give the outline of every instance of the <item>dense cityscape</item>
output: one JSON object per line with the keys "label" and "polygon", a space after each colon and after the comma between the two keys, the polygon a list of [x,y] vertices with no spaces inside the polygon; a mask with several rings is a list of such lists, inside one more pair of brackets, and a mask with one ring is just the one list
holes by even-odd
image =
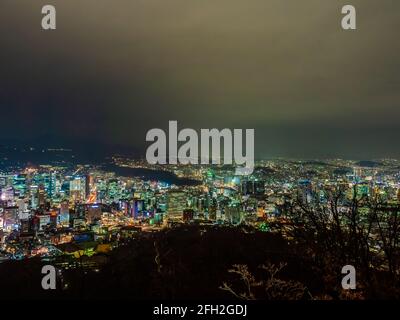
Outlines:
{"label": "dense cityscape", "polygon": [[[336,159],[332,160],[289,160],[280,159],[257,161],[254,173],[250,176],[235,176],[234,166],[150,165],[145,161],[124,156],[113,156],[108,159],[109,164],[76,164],[63,160],[44,165],[15,166],[2,169],[0,177],[1,196],[0,217],[1,261],[39,259],[43,261],[53,261],[61,270],[65,270],[83,267],[91,272],[99,272],[106,261],[105,257],[115,249],[128,245],[136,239],[187,226],[217,230],[234,229],[241,233],[252,233],[281,234],[288,242],[293,241],[293,230],[301,224],[298,220],[300,213],[293,214],[293,209],[300,210],[305,206],[317,208],[321,206],[329,207],[333,193],[341,195],[336,200],[337,212],[347,212],[349,207],[357,200],[359,222],[367,224],[370,201],[379,198],[388,207],[398,207],[400,199],[400,163],[396,160],[356,161]],[[385,248],[377,242],[372,250],[381,256]],[[66,149],[50,149],[45,152],[71,153]],[[386,270],[389,265],[381,265],[379,269]],[[351,220],[342,222],[351,226]]]}
{"label": "dense cityscape", "polygon": [[285,202],[292,196],[299,196],[310,204],[317,196],[319,201],[328,201],[323,190],[344,188],[347,192],[343,205],[354,197],[354,186],[359,196],[383,195],[388,201],[397,203],[400,196],[400,163],[395,160],[385,160],[381,162],[335,160],[323,161],[296,161],[280,160],[258,161],[256,173],[249,177],[234,176],[234,167],[189,166],[177,165],[167,167],[147,164],[145,160],[136,160],[114,156],[112,160],[118,168],[139,168],[153,170],[166,170],[194,185],[178,186],[164,181],[150,180],[139,177],[121,176],[92,165],[61,166],[53,165],[40,165],[2,172],[0,176],[1,198],[0,218],[2,253],[1,259],[23,259],[38,255],[45,257],[60,254],[69,254],[67,243],[77,243],[87,255],[93,254],[98,250],[111,250],[121,238],[131,237],[138,232],[152,232],[179,224],[190,223],[221,225],[249,225],[267,231],[270,222],[287,218],[284,209]]}

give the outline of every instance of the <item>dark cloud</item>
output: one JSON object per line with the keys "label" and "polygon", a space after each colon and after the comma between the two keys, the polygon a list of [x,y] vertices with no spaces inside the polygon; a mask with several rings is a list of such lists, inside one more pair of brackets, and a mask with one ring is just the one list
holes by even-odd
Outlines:
{"label": "dark cloud", "polygon": [[[199,128],[219,127],[256,128],[256,153],[260,156],[278,156],[320,157],[329,156],[358,157],[400,156],[395,146],[400,138],[400,78],[398,74],[400,67],[398,32],[400,25],[398,1],[354,0],[349,2],[357,8],[358,31],[343,31],[340,27],[341,7],[349,1],[291,0],[112,0],[71,0],[67,1],[1,0],[0,7],[1,48],[0,53],[0,106],[3,120],[0,132],[6,138],[28,139],[52,136],[60,141],[94,141],[106,145],[122,145],[143,148],[146,130],[156,127],[167,127],[168,120],[178,120],[180,126]],[[41,8],[45,4],[54,4],[57,9],[57,30],[48,32],[40,30]]]}

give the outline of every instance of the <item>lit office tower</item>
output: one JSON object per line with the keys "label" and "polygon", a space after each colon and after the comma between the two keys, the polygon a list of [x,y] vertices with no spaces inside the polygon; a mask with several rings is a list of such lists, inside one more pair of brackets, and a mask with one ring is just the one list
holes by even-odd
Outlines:
{"label": "lit office tower", "polygon": [[38,198],[39,193],[39,189],[37,185],[31,185],[30,188],[30,204],[32,209],[37,209],[39,206],[39,196]]}
{"label": "lit office tower", "polygon": [[62,185],[61,181],[59,177],[56,177],[55,186],[55,194],[60,194],[62,190]]}
{"label": "lit office tower", "polygon": [[17,196],[24,196],[26,191],[26,176],[21,174],[17,175],[16,174],[13,178],[13,186],[15,190]]}
{"label": "lit office tower", "polygon": [[243,214],[241,211],[240,204],[238,203],[233,203],[226,207],[225,210],[225,218],[229,223],[234,224],[240,224],[243,220]]}
{"label": "lit office tower", "polygon": [[29,217],[28,203],[24,200],[26,199],[19,199],[16,201],[16,205],[18,208],[18,218],[21,219],[28,219]]}
{"label": "lit office tower", "polygon": [[186,208],[186,196],[184,192],[182,191],[171,191],[168,193],[167,204],[167,217],[169,221],[182,222],[183,220],[183,213]]}
{"label": "lit office tower", "polygon": [[58,224],[64,227],[68,227],[69,225],[70,216],[69,213],[69,205],[68,201],[64,201],[66,200],[62,201],[60,205],[60,209],[58,217]]}
{"label": "lit office tower", "polygon": [[17,227],[18,223],[18,207],[13,207],[8,207],[4,208],[2,215],[3,226],[2,227],[4,230],[11,231]]}
{"label": "lit office tower", "polygon": [[49,175],[48,192],[49,196],[52,197],[56,194],[57,178],[57,173],[55,172],[51,172],[50,177]]}
{"label": "lit office tower", "polygon": [[144,207],[145,207],[144,200],[140,199],[134,199],[133,202],[133,216],[136,220],[140,215],[143,215]]}
{"label": "lit office tower", "polygon": [[85,200],[85,179],[81,177],[74,177],[70,182],[70,188],[69,193],[70,191],[70,198],[71,202],[81,202]]}
{"label": "lit office tower", "polygon": [[46,193],[44,185],[39,185],[38,194],[38,201],[39,207],[44,208],[46,204]]}

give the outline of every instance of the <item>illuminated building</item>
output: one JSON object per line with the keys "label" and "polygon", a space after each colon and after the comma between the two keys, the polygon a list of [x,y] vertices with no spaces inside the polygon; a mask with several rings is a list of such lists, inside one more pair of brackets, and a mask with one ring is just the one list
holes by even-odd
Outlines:
{"label": "illuminated building", "polygon": [[3,230],[10,231],[15,230],[13,229],[18,229],[19,220],[18,219],[18,207],[14,206],[12,207],[6,207],[2,213],[2,217],[3,227],[2,225]]}
{"label": "illuminated building", "polygon": [[213,220],[213,221],[217,219],[217,209],[216,205],[212,205],[209,207],[208,214],[208,218],[209,220]]}
{"label": "illuminated building", "polygon": [[51,220],[50,214],[39,214],[41,215],[36,215],[37,220],[38,224],[38,231],[42,231],[48,226],[50,226]]}
{"label": "illuminated building", "polygon": [[366,184],[357,184],[357,196],[361,197],[365,197],[369,195],[369,186]]}
{"label": "illuminated building", "polygon": [[68,227],[69,225],[70,217],[69,210],[69,206],[68,201],[63,201],[60,205],[60,210],[59,212],[57,224],[61,226],[62,227]]}
{"label": "illuminated building", "polygon": [[128,200],[124,199],[125,200],[120,200],[119,203],[119,210],[123,211],[125,213],[123,214],[127,216],[131,213],[129,211],[130,209],[130,204]]}
{"label": "illuminated building", "polygon": [[81,177],[74,177],[70,182],[69,191],[70,197],[70,201],[73,202],[82,202],[85,200],[86,196],[85,192],[86,186],[85,179]]}
{"label": "illuminated building", "polygon": [[1,190],[1,200],[6,202],[8,201],[12,201],[14,198],[14,189],[11,187],[6,187]]}
{"label": "illuminated building", "polygon": [[169,221],[182,222],[183,220],[183,212],[186,208],[186,196],[184,192],[179,190],[180,191],[169,191],[167,201],[167,217]]}
{"label": "illuminated building", "polygon": [[54,229],[56,229],[58,224],[59,219],[58,218],[58,212],[59,211],[53,210],[49,212],[50,218],[50,227]]}
{"label": "illuminated building", "polygon": [[16,201],[16,205],[18,208],[18,218],[21,219],[28,219],[30,214],[30,212],[28,209],[28,203],[23,199],[19,199]]}
{"label": "illuminated building", "polygon": [[26,192],[26,176],[21,174],[17,175],[15,175],[13,181],[13,187],[17,196],[24,196]]}
{"label": "illuminated building", "polygon": [[144,205],[144,200],[140,199],[134,199],[133,202],[133,217],[136,219],[141,215],[143,214],[145,208]]}
{"label": "illuminated building", "polygon": [[265,218],[266,216],[265,204],[264,202],[260,202],[259,204],[258,202],[257,209],[257,217],[261,218]]}
{"label": "illuminated building", "polygon": [[243,220],[243,215],[239,204],[237,203],[232,203],[232,204],[226,207],[225,210],[225,218],[230,224],[234,224],[235,225],[240,224]]}
{"label": "illuminated building", "polygon": [[85,227],[86,225],[86,220],[82,218],[74,218],[72,224],[73,228]]}
{"label": "illuminated building", "polygon": [[31,185],[30,188],[30,204],[32,209],[37,209],[39,206],[39,190],[38,186],[34,185]]}
{"label": "illuminated building", "polygon": [[163,221],[163,216],[162,212],[156,212],[154,215],[153,221],[152,219],[153,224],[157,224],[158,225],[162,223]]}
{"label": "illuminated building", "polygon": [[100,205],[94,204],[88,206],[88,210],[86,216],[86,222],[90,224],[101,219],[102,215],[102,210]]}
{"label": "illuminated building", "polygon": [[47,192],[50,198],[56,194],[57,184],[57,176],[56,172],[51,172],[51,173],[49,177],[49,181],[48,185]]}
{"label": "illuminated building", "polygon": [[46,204],[46,194],[45,190],[44,185],[39,185],[38,194],[38,203],[40,208],[44,208]]}

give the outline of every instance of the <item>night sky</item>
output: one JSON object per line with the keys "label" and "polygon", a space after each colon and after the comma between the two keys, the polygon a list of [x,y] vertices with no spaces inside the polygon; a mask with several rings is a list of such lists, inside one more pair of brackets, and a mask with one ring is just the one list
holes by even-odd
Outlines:
{"label": "night sky", "polygon": [[[52,146],[83,145],[111,151],[120,146],[134,150],[145,150],[145,133],[152,128],[167,128],[168,120],[178,120],[179,128],[256,128],[256,157],[283,157],[316,158],[336,157],[362,159],[367,158],[400,157],[400,1],[394,0],[177,0],[0,0],[0,106],[1,114],[0,141],[14,141],[47,143]],[[357,31],[341,30],[341,6],[352,3],[357,9]],[[46,4],[54,4],[57,10],[57,31],[41,30],[41,7]]]}

